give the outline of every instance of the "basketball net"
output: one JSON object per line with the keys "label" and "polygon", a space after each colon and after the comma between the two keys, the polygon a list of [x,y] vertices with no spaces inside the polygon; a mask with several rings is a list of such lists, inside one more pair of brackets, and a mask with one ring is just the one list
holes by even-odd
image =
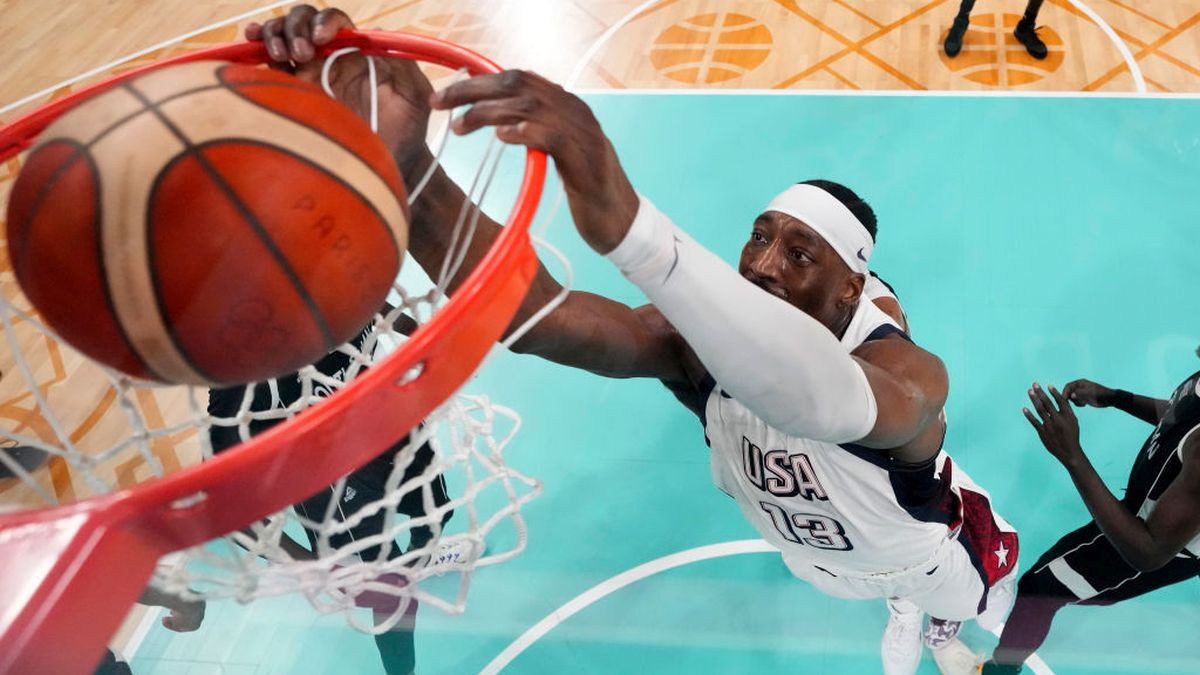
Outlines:
{"label": "basketball net", "polygon": [[[209,521],[177,517],[170,526],[154,523],[154,552],[178,551],[160,560],[149,583],[184,599],[233,598],[244,603],[265,596],[301,592],[319,612],[344,612],[351,626],[374,634],[392,629],[418,601],[452,613],[464,611],[472,570],[516,557],[527,544],[521,508],[541,492],[541,483],[508,465],[505,454],[520,425],[519,415],[485,396],[465,393],[420,395],[421,385],[456,391],[486,353],[487,345],[457,365],[462,375],[438,375],[439,364],[456,357],[434,353],[448,312],[456,322],[488,312],[463,307],[478,294],[499,291],[467,281],[452,300],[446,290],[466,252],[502,153],[489,146],[470,184],[469,199],[454,225],[455,243],[441,270],[431,270],[428,289],[397,282],[388,300],[392,308],[377,315],[360,340],[337,348],[350,362],[338,378],[309,366],[299,371],[300,397],[292,402],[280,401],[276,380],[248,386],[236,414],[225,418],[208,414],[208,389],[137,382],[73,351],[44,324],[18,288],[6,259],[0,270],[0,322],[5,346],[0,352],[0,538],[30,526],[27,521],[7,519],[6,512],[26,513],[88,500],[116,504],[128,489],[176,482],[176,473],[230,467],[210,485],[232,483],[235,473],[233,456],[248,455],[282,436],[291,453],[306,451],[306,443],[325,442],[331,451],[280,467],[279,473],[253,477],[259,491],[273,494],[273,512],[242,511]],[[2,625],[0,670],[94,664],[101,654],[62,657],[63,644],[48,644],[52,633]],[[347,474],[401,439],[408,432],[410,440],[396,451],[381,493],[349,514],[340,506],[358,496]],[[491,345],[511,318],[536,268],[531,249],[520,258],[521,280],[506,284],[505,299],[488,301],[502,313],[487,318]],[[409,391],[411,406],[433,409],[416,427],[384,424],[409,408],[372,409],[365,398],[387,386]],[[526,181],[506,229],[528,228],[544,169],[545,157],[536,152],[526,165]],[[342,448],[319,429],[318,410],[329,407],[345,418],[344,430],[361,440],[357,425],[381,426],[367,434],[375,446]],[[363,32],[339,37],[337,44],[361,47],[369,53],[399,54],[457,68],[457,57],[430,57],[409,43],[385,51],[372,41],[381,35]],[[291,486],[302,475],[329,495],[324,513],[302,512],[292,506],[313,495]],[[178,513],[214,508],[211,486],[168,503]],[[214,458],[208,432],[217,427],[234,428],[243,443]],[[232,60],[262,60],[261,46],[229,45],[221,55]],[[71,591],[38,589],[29,602],[72,603]],[[74,624],[107,640],[116,625],[92,615],[103,628],[87,628],[85,618]],[[409,339],[394,328],[402,314],[414,319],[419,326]],[[74,527],[68,516],[45,517],[37,526]],[[434,450],[427,467],[411,471],[425,443]],[[359,460],[330,473],[342,451],[355,453]],[[251,424],[283,420],[266,434],[250,434]],[[134,598],[112,598],[118,622]],[[546,307],[507,340],[511,343],[553,307]],[[271,392],[272,406],[254,405],[255,391]],[[368,536],[354,535],[368,518],[380,523]],[[295,557],[289,540],[311,549],[311,557]],[[17,610],[0,606],[0,617],[16,624]],[[436,483],[444,480],[449,500],[438,504]],[[416,516],[401,507],[416,500],[422,506]],[[435,144],[439,158],[447,132],[443,127]],[[0,150],[13,140],[0,129]],[[527,186],[532,175],[537,182],[531,202]],[[191,456],[199,465],[190,467],[178,458]],[[494,263],[485,272],[498,277],[502,274]],[[421,49],[438,42],[419,37]],[[15,568],[0,563],[0,577]],[[214,529],[198,537],[188,529]],[[121,587],[140,588],[132,577]],[[420,543],[409,537],[420,529]]]}

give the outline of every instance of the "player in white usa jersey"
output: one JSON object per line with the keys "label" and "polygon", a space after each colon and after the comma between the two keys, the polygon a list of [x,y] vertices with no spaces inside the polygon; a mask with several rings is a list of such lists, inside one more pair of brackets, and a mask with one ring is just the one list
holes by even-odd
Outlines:
{"label": "player in white usa jersey", "polygon": [[[470,106],[450,127],[460,135],[491,125],[502,141],[542,149],[554,158],[579,234],[645,292],[652,304],[636,308],[578,290],[514,344],[515,350],[612,377],[651,377],[661,380],[703,417],[713,446],[714,479],[735,498],[751,523],[780,549],[793,572],[836,597],[890,599],[894,615],[884,636],[884,672],[913,673],[920,657],[920,609],[946,620],[975,618],[987,605],[987,590],[1010,574],[1016,559],[1016,535],[993,515],[989,501],[942,452],[947,375],[941,360],[916,345],[863,296],[874,239],[874,214],[853,192],[832,182],[811,181],[789,187],[756,216],[736,269],[700,246],[633,189],[612,147],[586,103],[543,78],[521,71],[473,77],[430,95],[430,85],[410,62],[384,59],[379,94],[380,131],[406,177],[423,175],[433,160],[423,141],[429,110]],[[412,208],[409,252],[426,270],[439,268],[453,247],[453,224],[468,197],[437,169]],[[289,50],[303,77],[318,73],[308,35],[350,25],[343,15],[309,10],[306,19],[288,21],[274,50]],[[333,71],[333,87],[340,100],[366,115],[362,60],[343,59]],[[542,268],[512,325],[519,326],[562,289]],[[471,270],[501,228],[484,215],[459,270]],[[451,294],[466,275],[451,280]]]}

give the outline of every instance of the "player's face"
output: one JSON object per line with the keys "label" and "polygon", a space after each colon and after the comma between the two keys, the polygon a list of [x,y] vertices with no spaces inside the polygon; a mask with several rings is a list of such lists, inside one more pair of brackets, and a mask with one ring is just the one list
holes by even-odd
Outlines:
{"label": "player's face", "polygon": [[800,220],[775,211],[767,211],[760,215],[753,224],[749,239],[742,250],[738,268],[743,277],[800,309],[835,331],[843,313],[839,309],[839,299],[847,293],[846,281],[852,274],[844,262],[824,239]]}

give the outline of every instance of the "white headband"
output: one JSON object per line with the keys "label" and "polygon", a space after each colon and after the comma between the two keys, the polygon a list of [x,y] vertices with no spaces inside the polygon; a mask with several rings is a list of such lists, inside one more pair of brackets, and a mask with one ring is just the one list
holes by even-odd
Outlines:
{"label": "white headband", "polygon": [[844,204],[821,188],[807,184],[796,184],[776,196],[766,207],[765,211],[776,211],[800,220],[824,238],[852,271],[864,274],[868,272],[868,265],[874,244],[869,233],[863,225]]}

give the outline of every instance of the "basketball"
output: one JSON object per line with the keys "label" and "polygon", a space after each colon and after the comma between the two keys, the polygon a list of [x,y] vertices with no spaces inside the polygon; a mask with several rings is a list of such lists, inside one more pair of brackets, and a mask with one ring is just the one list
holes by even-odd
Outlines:
{"label": "basketball", "polygon": [[11,192],[7,215],[7,239],[15,277],[37,312],[60,337],[87,356],[136,378],[203,385],[246,383],[288,373],[313,362],[363,329],[383,303],[398,273],[407,243],[408,211],[403,181],[385,145],[354,113],[312,85],[278,71],[221,62],[197,62],[163,69],[126,82],[79,104],[47,128],[30,151]]}

